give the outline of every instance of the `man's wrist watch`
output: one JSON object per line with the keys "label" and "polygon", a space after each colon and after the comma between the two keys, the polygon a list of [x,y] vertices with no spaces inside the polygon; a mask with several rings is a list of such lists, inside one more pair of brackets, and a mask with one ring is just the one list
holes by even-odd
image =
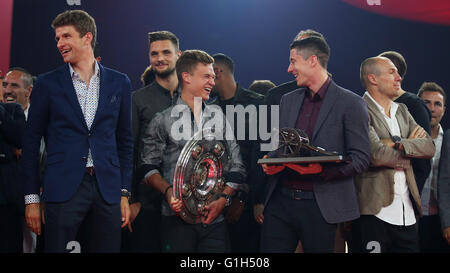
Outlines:
{"label": "man's wrist watch", "polygon": [[397,150],[399,149],[401,142],[401,137],[397,136],[396,137],[395,135],[391,137],[392,141],[394,142],[394,146],[393,148]]}
{"label": "man's wrist watch", "polygon": [[127,191],[129,190],[123,189],[121,191],[121,196],[123,197],[127,197],[129,200],[131,197],[131,192]]}
{"label": "man's wrist watch", "polygon": [[225,206],[226,207],[228,207],[231,203],[231,196],[223,193],[219,196],[222,197],[224,197],[226,201]]}

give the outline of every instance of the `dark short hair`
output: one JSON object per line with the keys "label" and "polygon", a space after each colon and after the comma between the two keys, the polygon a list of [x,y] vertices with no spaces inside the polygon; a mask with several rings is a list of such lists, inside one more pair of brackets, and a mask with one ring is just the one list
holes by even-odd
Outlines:
{"label": "dark short hair", "polygon": [[403,79],[405,75],[407,70],[407,66],[406,62],[404,58],[399,52],[393,51],[387,51],[382,53],[378,56],[385,57],[391,60],[392,62],[396,67],[398,71],[398,73]]}
{"label": "dark short hair", "polygon": [[69,26],[69,25],[73,26],[80,35],[81,38],[89,32],[91,32],[93,36],[91,43],[92,49],[94,49],[96,44],[97,32],[96,24],[94,18],[86,12],[82,10],[68,10],[57,15],[57,17],[53,20],[52,24],[52,28],[55,29],[59,27],[65,26]]}
{"label": "dark short hair", "polygon": [[185,72],[192,74],[197,64],[200,63],[205,64],[205,65],[214,63],[214,59],[207,53],[201,50],[186,50],[181,54],[176,63],[176,71],[179,82],[180,88],[183,84],[182,73]]}
{"label": "dark short hair", "polygon": [[291,44],[290,49],[296,49],[297,52],[302,51],[307,51],[302,56],[306,61],[311,55],[316,55],[318,59],[320,64],[323,68],[327,69],[328,62],[330,57],[330,47],[324,39],[317,37],[312,36],[310,37],[295,41]]}
{"label": "dark short hair", "polygon": [[252,84],[248,87],[248,89],[256,92],[262,95],[266,95],[266,94],[271,88],[275,87],[275,84],[269,80],[254,80]]}
{"label": "dark short hair", "polygon": [[20,67],[13,67],[8,70],[8,73],[12,71],[18,71],[22,73],[21,79],[24,85],[24,88],[27,88],[31,85],[33,85],[33,77],[29,71],[24,68]]}
{"label": "dark short hair", "polygon": [[214,61],[217,65],[217,63],[224,64],[233,75],[234,71],[235,66],[233,60],[228,56],[222,53],[218,53],[213,55]]}
{"label": "dark short hair", "polygon": [[304,38],[311,37],[318,37],[324,39],[325,39],[323,35],[320,33],[314,30],[310,29],[305,29],[307,30],[301,30],[295,37],[293,41],[299,40],[301,36],[307,36]]}
{"label": "dark short hair", "polygon": [[418,97],[422,97],[420,96],[425,92],[438,92],[442,95],[444,99],[444,103],[446,104],[446,94],[442,87],[436,83],[434,82],[423,82],[417,94]]}
{"label": "dark short hair", "polygon": [[176,35],[171,32],[167,31],[158,31],[156,32],[152,32],[148,33],[149,43],[150,44],[156,41],[170,40],[178,52],[179,50],[179,40],[176,36]]}
{"label": "dark short hair", "polygon": [[150,84],[156,79],[156,75],[152,68],[151,64],[150,66],[148,66],[142,74],[141,77],[141,81],[143,84],[143,86],[146,86]]}

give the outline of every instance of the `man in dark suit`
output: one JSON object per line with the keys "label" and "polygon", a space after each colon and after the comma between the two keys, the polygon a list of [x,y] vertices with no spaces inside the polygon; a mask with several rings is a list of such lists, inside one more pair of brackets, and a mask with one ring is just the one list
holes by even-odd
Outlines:
{"label": "man in dark suit", "polygon": [[[268,115],[267,122],[267,128],[273,129],[273,126],[271,124],[271,117],[272,107],[279,106],[282,96],[299,88],[295,79],[294,80],[284,83],[273,88],[268,91],[265,97],[264,104],[268,106],[267,115]],[[254,185],[254,190],[252,190],[253,198],[255,200],[254,205],[254,215],[255,219],[259,224],[263,224],[264,215],[263,217],[264,206],[264,202],[266,190],[265,185],[266,178],[260,167],[254,172],[255,181],[261,181]],[[295,41],[313,36],[314,37],[324,38],[322,34],[314,30],[309,29],[305,30],[301,30],[296,36],[293,41]],[[259,154],[258,158],[262,157],[263,151],[255,151]]]}
{"label": "man in dark suit", "polygon": [[289,72],[295,76],[297,85],[306,87],[294,91],[283,96],[280,105],[280,127],[296,127],[306,132],[312,145],[321,147],[329,151],[335,151],[351,158],[350,162],[341,165],[327,166],[316,165],[304,166],[289,164],[281,166],[263,165],[264,172],[269,175],[269,189],[265,207],[261,246],[263,252],[293,252],[301,239],[304,252],[333,252],[337,223],[359,218],[359,212],[353,180],[353,176],[366,170],[369,162],[368,116],[363,99],[350,91],[336,85],[328,75],[327,66],[330,54],[329,46],[324,39],[317,37],[310,37],[293,42],[291,46]]}
{"label": "man in dark suit", "polygon": [[121,220],[123,227],[128,224],[130,211],[128,202],[132,168],[133,143],[131,129],[131,88],[129,79],[126,75],[102,66],[95,60],[93,52],[96,39],[96,27],[94,19],[82,10],[71,10],[59,14],[52,23],[59,52],[67,64],[38,78],[33,88],[23,147],[23,161],[25,190],[26,216],[27,223],[34,232],[40,234],[41,220],[39,199],[39,150],[41,137],[44,136],[47,150],[47,159],[43,182],[43,192],[42,197],[45,202],[45,252],[64,252],[71,249],[74,244],[78,251],[80,246],[74,243],[80,224],[87,215],[92,216],[88,220],[91,232],[92,246],[81,246],[81,251],[118,252],[120,248]]}
{"label": "man in dark suit", "polygon": [[0,253],[21,253],[23,250],[23,232],[22,228],[24,211],[21,182],[19,172],[19,160],[15,153],[16,150],[21,148],[23,131],[25,126],[25,116],[20,105],[15,103],[0,103],[0,212],[4,218],[0,223]]}

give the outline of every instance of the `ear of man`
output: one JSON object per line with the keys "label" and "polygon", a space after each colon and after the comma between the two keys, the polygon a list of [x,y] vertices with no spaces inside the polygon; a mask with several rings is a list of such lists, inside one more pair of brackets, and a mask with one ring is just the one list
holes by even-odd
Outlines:
{"label": "ear of man", "polygon": [[191,74],[188,72],[182,72],[181,76],[182,75],[183,82],[189,84],[191,81]]}
{"label": "ear of man", "polygon": [[375,74],[368,74],[367,77],[368,83],[370,83],[372,85],[377,85],[377,81],[376,76]]}

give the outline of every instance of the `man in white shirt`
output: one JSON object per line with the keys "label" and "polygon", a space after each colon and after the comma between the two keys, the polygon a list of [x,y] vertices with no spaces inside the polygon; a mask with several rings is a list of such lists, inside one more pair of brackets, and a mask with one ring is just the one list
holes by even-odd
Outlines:
{"label": "man in white shirt", "polygon": [[[431,126],[431,136],[436,146],[436,151],[432,159],[432,169],[429,176],[425,182],[424,187],[421,193],[421,200],[423,216],[419,222],[419,235],[421,252],[450,252],[450,246],[444,238],[446,234],[450,238],[450,227],[442,224],[439,216],[438,195],[437,185],[438,181],[438,173],[440,168],[441,150],[444,136],[444,132],[440,123],[445,111],[446,95],[442,87],[433,82],[424,82],[419,89],[418,95],[425,103],[429,109],[432,115],[430,124]],[[439,193],[439,198],[446,194]],[[442,234],[441,232],[442,225]]]}
{"label": "man in white shirt", "polygon": [[435,147],[429,135],[414,120],[408,111],[405,105],[392,102],[400,88],[401,79],[394,64],[389,59],[382,57],[373,57],[365,60],[361,65],[360,79],[363,85],[367,91],[363,97],[367,105],[369,116],[369,136],[371,144],[371,165],[369,170],[357,176],[355,180],[361,214],[360,218],[352,223],[353,242],[355,243],[354,250],[364,252],[419,252],[419,247],[416,226],[416,214],[420,214],[420,198],[410,160],[412,158],[430,158],[434,155]]}

